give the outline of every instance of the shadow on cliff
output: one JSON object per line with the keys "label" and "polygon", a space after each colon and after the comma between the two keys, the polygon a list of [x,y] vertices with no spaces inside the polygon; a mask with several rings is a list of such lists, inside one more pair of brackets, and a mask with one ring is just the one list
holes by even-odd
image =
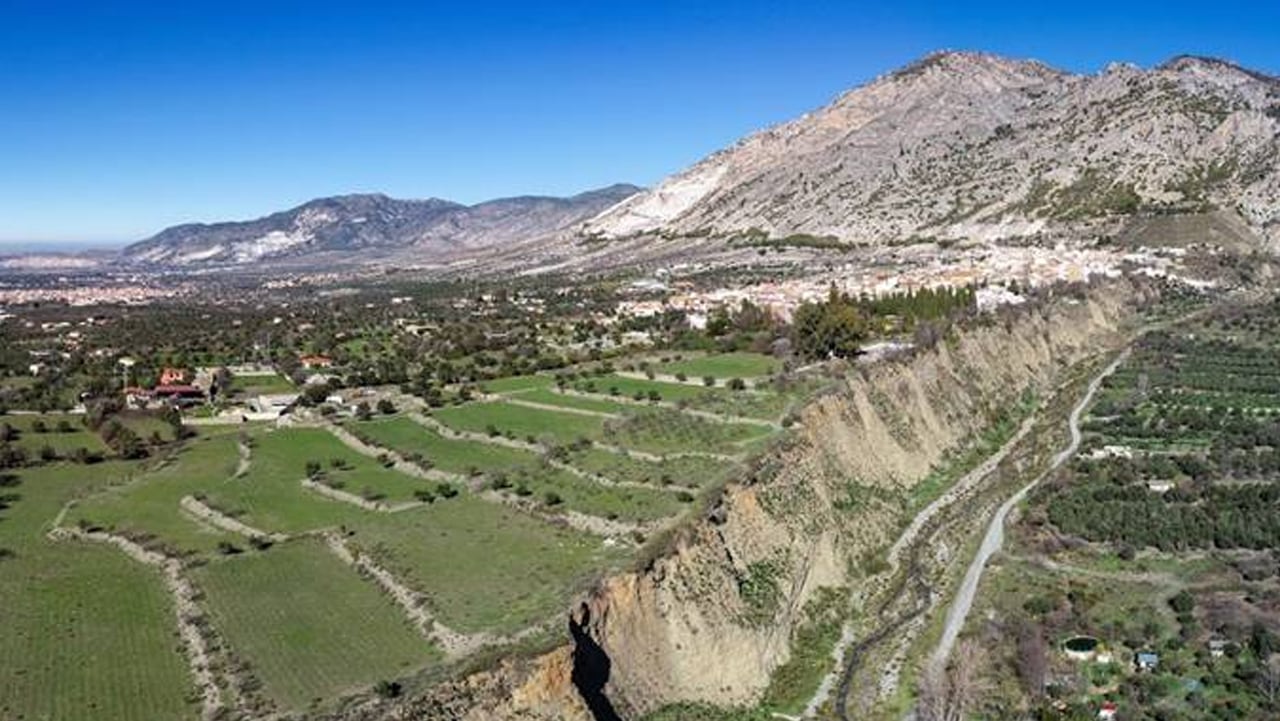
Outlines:
{"label": "shadow on cliff", "polygon": [[584,605],[580,609],[578,618],[571,617],[569,621],[569,629],[574,642],[572,681],[595,721],[623,721],[606,694],[605,689],[610,677],[611,661],[607,654],[585,629],[590,622],[590,610]]}

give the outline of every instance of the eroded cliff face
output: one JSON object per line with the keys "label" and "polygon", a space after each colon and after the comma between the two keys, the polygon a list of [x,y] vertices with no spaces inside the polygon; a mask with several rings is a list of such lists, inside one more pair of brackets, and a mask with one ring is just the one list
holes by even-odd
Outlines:
{"label": "eroded cliff face", "polygon": [[1042,307],[987,320],[910,357],[852,370],[833,389],[807,405],[785,444],[761,458],[749,478],[729,485],[711,511],[681,530],[667,551],[643,569],[610,577],[571,610],[568,621],[572,644],[532,659],[504,661],[491,670],[440,686],[406,704],[370,708],[345,719],[447,719],[511,721],[626,721],[680,700],[732,706],[758,702],[773,673],[791,657],[793,633],[806,619],[806,606],[825,589],[849,590],[855,608],[868,585],[869,567],[898,536],[907,520],[906,494],[942,461],[989,426],[993,417],[1030,387],[1047,392],[1071,364],[1116,345],[1137,292],[1121,284],[1091,292],[1088,300],[1061,298]]}
{"label": "eroded cliff face", "polygon": [[792,634],[803,619],[805,605],[824,587],[853,588],[855,604],[867,560],[891,544],[905,520],[904,495],[936,465],[987,427],[1001,406],[1014,402],[1027,387],[1048,390],[1068,366],[1116,343],[1130,296],[1114,287],[1083,301],[1063,299],[1011,319],[994,320],[906,360],[885,362],[853,374],[804,410],[791,442],[762,461],[754,480],[728,486],[717,508],[681,533],[670,553],[654,561],[647,570],[615,576],[573,611],[573,620],[608,659],[608,680],[603,689],[615,714],[630,719],[679,700],[738,705],[757,701],[777,668],[789,659]]}

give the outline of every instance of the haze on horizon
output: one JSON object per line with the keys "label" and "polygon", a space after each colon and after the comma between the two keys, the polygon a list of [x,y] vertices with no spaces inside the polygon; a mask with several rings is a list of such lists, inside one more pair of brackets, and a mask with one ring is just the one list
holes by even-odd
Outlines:
{"label": "haze on horizon", "polygon": [[1213,11],[1164,3],[1077,3],[1061,12],[1007,1],[938,8],[917,0],[889,8],[830,2],[656,2],[629,6],[585,2],[430,4],[391,9],[321,3],[184,3],[58,4],[19,0],[0,7],[0,88],[7,106],[0,118],[0,245],[126,243],[176,223],[249,218],[284,209],[321,195],[380,191],[396,197],[441,197],[466,203],[528,193],[565,195],[617,182],[650,184],[745,134],[819,106],[840,92],[938,48],[974,49],[1037,59],[1068,70],[1092,73],[1113,60],[1151,65],[1183,52],[1219,56],[1262,71],[1280,73],[1280,47],[1273,42],[1280,6],[1256,7],[1234,0],[1215,5]]}

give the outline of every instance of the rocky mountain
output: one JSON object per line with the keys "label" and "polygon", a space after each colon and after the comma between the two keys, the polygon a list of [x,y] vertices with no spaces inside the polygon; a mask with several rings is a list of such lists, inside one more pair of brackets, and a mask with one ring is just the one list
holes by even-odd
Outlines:
{"label": "rocky mountain", "polygon": [[439,258],[453,253],[530,240],[569,229],[640,190],[635,186],[619,184],[566,198],[531,196],[498,199],[469,206],[439,199],[401,200],[376,193],[321,198],[256,220],[174,226],[124,249],[122,256],[126,261],[167,265],[239,264],[273,260],[302,260],[317,254],[346,256],[355,259],[401,255],[412,258]]}
{"label": "rocky mountain", "polygon": [[898,243],[935,239],[989,240],[1098,229],[1126,216],[1201,212],[1212,209],[1239,216],[1258,236],[1280,244],[1280,80],[1217,59],[1183,56],[1151,69],[1115,63],[1096,75],[1071,74],[1034,62],[968,52],[937,53],[846,93],[824,108],[748,137],[589,220],[579,231],[592,241],[662,235],[663,239],[744,235],[776,239],[801,234],[828,236],[845,243]]}

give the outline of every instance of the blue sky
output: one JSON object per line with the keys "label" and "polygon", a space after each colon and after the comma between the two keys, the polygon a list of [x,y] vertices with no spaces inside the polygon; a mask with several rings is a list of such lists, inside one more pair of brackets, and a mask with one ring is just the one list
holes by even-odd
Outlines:
{"label": "blue sky", "polygon": [[376,190],[400,197],[442,197],[467,202],[520,193],[568,194],[618,181],[648,184],[755,129],[820,106],[840,92],[937,48],[978,49],[1043,60],[1069,70],[1094,72],[1113,59],[1151,65],[1183,52],[1221,56],[1280,75],[1280,2],[1198,2],[910,2],[880,3],[735,0],[375,3],[169,0],[151,3],[0,0],[0,241],[130,241],[178,222],[254,217],[323,195]]}

